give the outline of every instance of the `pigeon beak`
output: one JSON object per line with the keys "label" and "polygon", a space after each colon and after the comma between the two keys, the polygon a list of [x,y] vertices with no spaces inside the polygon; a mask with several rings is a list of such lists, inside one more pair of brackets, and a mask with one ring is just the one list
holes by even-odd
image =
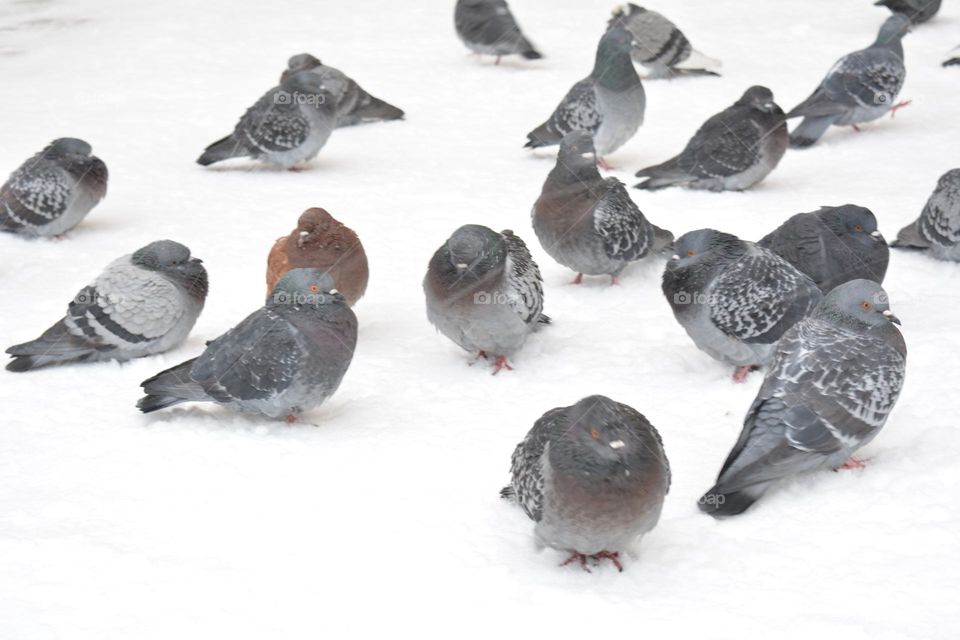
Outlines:
{"label": "pigeon beak", "polygon": [[298,247],[302,247],[303,243],[304,243],[306,238],[309,234],[309,233],[305,231],[301,231],[299,232],[298,243]]}
{"label": "pigeon beak", "polygon": [[457,263],[455,266],[458,273],[459,274],[460,274],[464,273],[467,269],[469,265],[465,263]]}
{"label": "pigeon beak", "polygon": [[875,241],[879,241],[883,240],[883,238],[882,233],[878,230],[876,230],[872,232],[871,231],[870,235]]}
{"label": "pigeon beak", "polygon": [[892,311],[888,309],[882,312],[883,316],[890,322],[897,325],[901,325],[901,321],[894,315]]}
{"label": "pigeon beak", "polygon": [[670,259],[673,260],[679,260],[680,258],[681,257],[677,254],[673,254]]}
{"label": "pigeon beak", "polygon": [[623,440],[616,440],[609,443],[609,446],[614,449],[618,449],[622,448],[626,445],[625,444]]}

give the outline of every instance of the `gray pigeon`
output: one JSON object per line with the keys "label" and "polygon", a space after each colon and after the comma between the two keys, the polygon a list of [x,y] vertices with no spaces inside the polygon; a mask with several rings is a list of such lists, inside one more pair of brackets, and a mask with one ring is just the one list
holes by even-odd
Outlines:
{"label": "gray pigeon", "polygon": [[700,349],[716,359],[737,367],[733,380],[741,382],[751,369],[768,363],[776,343],[790,327],[810,313],[821,299],[821,292],[812,279],[769,250],[729,234],[710,229],[701,229],[684,234],[674,244],[675,255],[668,262],[663,276],[662,289],[677,320]]}
{"label": "gray pigeon", "polygon": [[889,262],[889,248],[878,227],[874,214],[867,208],[851,204],[835,207],[825,206],[814,212],[796,214],[758,242],[759,246],[769,249],[812,278],[824,293],[849,280],[868,279],[882,284]]}
{"label": "gray pigeon", "polygon": [[496,64],[499,64],[500,58],[506,55],[518,54],[527,59],[538,59],[543,57],[522,33],[506,2],[502,0],[457,0],[454,18],[457,35],[474,54],[496,56]]}
{"label": "gray pigeon", "polygon": [[909,18],[913,24],[919,24],[928,21],[939,11],[941,4],[941,0],[877,0],[874,5],[887,7],[891,12],[902,14]]}
{"label": "gray pigeon", "polygon": [[325,144],[336,124],[337,105],[332,94],[325,88],[322,76],[306,71],[291,75],[259,99],[241,118],[232,134],[208,146],[196,163],[206,166],[230,158],[251,157],[282,168],[292,168],[315,157]]}
{"label": "gray pigeon", "polygon": [[285,418],[288,423],[296,421],[298,415],[319,406],[336,391],[352,360],[357,338],[357,319],[342,295],[331,289],[332,281],[323,270],[299,268],[287,272],[274,287],[272,296],[265,305],[208,345],[201,355],[156,375],[141,384],[147,394],[136,403],[140,410],[147,413],[188,401],[210,401],[239,411],[257,413],[272,418]]}
{"label": "gray pigeon", "polygon": [[507,359],[523,346],[528,335],[542,324],[549,324],[550,320],[543,312],[543,292],[541,275],[524,242],[509,230],[498,233],[481,225],[466,225],[459,228],[435,253],[430,261],[424,283],[428,320],[442,333],[462,348],[483,357],[495,357],[494,375],[504,368],[512,369]]}
{"label": "gray pigeon", "polygon": [[501,497],[517,502],[535,523],[535,536],[538,547],[548,546],[571,554],[565,565],[577,560],[587,572],[586,561],[608,559],[621,571],[620,552],[633,553],[641,537],[656,526],[670,485],[671,473],[659,433],[644,416],[629,406],[600,395],[583,398],[573,406],[556,408],[542,415],[512,454],[512,483],[501,491]]}
{"label": "gray pigeon", "polygon": [[21,372],[52,364],[114,360],[122,361],[167,351],[181,344],[192,329],[203,307],[208,289],[207,274],[199,259],[193,258],[185,245],[169,240],[161,240],[149,244],[133,253],[115,260],[89,285],[83,288],[68,305],[67,314],[34,341],[9,347],[6,352],[14,358],[7,365],[7,370]]}
{"label": "gray pigeon", "polygon": [[599,43],[594,67],[590,75],[573,86],[547,121],[529,133],[525,147],[532,148],[557,145],[566,134],[580,129],[592,134],[594,147],[602,165],[602,157],[618,149],[634,135],[643,122],[646,101],[643,86],[630,58],[630,49],[634,39],[624,28],[614,28],[604,34]]}
{"label": "gray pigeon", "polygon": [[764,86],[754,86],[749,88],[735,104],[707,120],[698,130],[679,155],[661,164],[642,169],[635,175],[649,179],[638,184],[637,188],[650,190],[673,186],[715,191],[747,189],[764,179],[779,163],[789,144],[789,136],[783,112],[773,100],[773,93]]}
{"label": "gray pigeon", "polygon": [[556,165],[545,181],[542,191],[532,210],[532,219],[535,232],[546,252],[558,262],[579,273],[574,283],[580,284],[583,275],[610,275],[614,285],[621,271],[630,263],[664,251],[673,241],[673,234],[650,223],[629,196],[623,183],[612,177],[603,179],[597,169],[591,134],[581,131],[576,131],[566,135],[561,143]]}
{"label": "gray pigeon", "polygon": [[902,335],[892,323],[900,324],[890,310],[886,294],[879,284],[868,280],[854,280],[838,286],[825,297],[812,315],[791,328],[777,345],[774,361],[744,421],[744,428],[721,470],[716,483],[698,502],[701,510],[715,517],[738,515],[748,508],[778,480],[814,470],[864,466],[851,456],[873,439],[882,428],[898,398],[905,376],[906,348]]}
{"label": "gray pigeon", "polygon": [[320,60],[309,54],[305,53],[292,56],[288,62],[288,67],[281,76],[281,83],[294,74],[301,71],[309,71],[321,77],[325,89],[331,93],[336,104],[336,126],[341,127],[370,122],[403,119],[404,111],[368,93],[352,79],[338,69],[322,64]]}
{"label": "gray pigeon", "polygon": [[0,189],[0,230],[33,237],[39,236],[48,237],[60,235],[76,226],[106,194],[108,171],[103,161],[93,155],[89,144],[76,138],[61,138],[54,141],[15,170]]}
{"label": "gray pigeon", "polygon": [[928,200],[919,218],[900,231],[892,246],[897,248],[914,249],[928,251],[931,256],[943,260],[960,261],[960,169],[953,169],[941,176],[933,193]]}
{"label": "gray pigeon", "polygon": [[956,66],[960,65],[960,44],[948,53],[942,64],[943,67]]}
{"label": "gray pigeon", "polygon": [[885,21],[871,47],[848,54],[837,61],[812,95],[787,114],[786,118],[803,117],[803,122],[791,133],[791,146],[801,149],[813,145],[831,125],[855,125],[878,119],[889,111],[892,115],[910,101],[895,103],[905,79],[904,55],[901,39],[909,31],[910,20],[896,13]]}
{"label": "gray pigeon", "polygon": [[632,33],[636,43],[632,51],[632,57],[635,62],[644,66],[649,72],[648,78],[668,78],[678,75],[719,75],[720,61],[709,57],[693,49],[691,43],[675,24],[658,12],[643,8],[631,2],[616,8],[608,24],[608,29],[619,27],[623,27]]}

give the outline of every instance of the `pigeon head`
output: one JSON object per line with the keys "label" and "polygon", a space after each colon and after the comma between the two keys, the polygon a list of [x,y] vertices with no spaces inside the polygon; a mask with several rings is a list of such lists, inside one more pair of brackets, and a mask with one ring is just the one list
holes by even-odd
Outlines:
{"label": "pigeon head", "polygon": [[462,276],[470,274],[476,277],[480,277],[502,263],[506,256],[506,246],[501,234],[481,225],[464,225],[455,231],[442,250],[450,269]]}
{"label": "pigeon head", "polygon": [[823,223],[836,235],[842,239],[848,239],[869,247],[875,243],[884,241],[883,236],[878,229],[876,218],[872,211],[864,207],[848,204],[837,207],[824,207],[816,213]]}
{"label": "pigeon head", "polygon": [[632,33],[621,26],[614,26],[603,35],[598,46],[595,63],[592,75],[600,85],[614,89],[621,89],[631,86],[640,82],[630,57],[632,48],[636,43]]}
{"label": "pigeon head", "polygon": [[846,327],[864,330],[890,323],[900,324],[899,320],[890,309],[887,293],[879,284],[871,280],[858,279],[846,282],[834,288],[823,299],[814,314],[818,317],[827,318]]}
{"label": "pigeon head", "polygon": [[677,268],[699,264],[710,264],[721,261],[736,259],[745,253],[746,249],[745,243],[734,235],[710,229],[701,229],[686,233],[674,242],[674,253],[667,265],[668,269]]}
{"label": "pigeon head", "polygon": [[57,157],[74,156],[89,157],[92,152],[91,146],[86,142],[82,140],[74,138],[60,138],[51,142],[44,151],[48,155]]}
{"label": "pigeon head", "polygon": [[151,243],[134,252],[131,257],[131,263],[145,269],[161,273],[172,281],[180,285],[192,295],[201,300],[205,299],[208,288],[208,280],[207,273],[200,259],[191,257],[190,250],[183,244],[170,240],[159,240]]}
{"label": "pigeon head", "polygon": [[618,19],[646,12],[646,9],[633,3],[626,3],[615,8],[612,13],[614,19]]}
{"label": "pigeon head", "polygon": [[767,113],[782,113],[780,107],[775,103],[772,91],[768,88],[760,85],[756,85],[749,88],[738,101],[737,104],[742,105],[746,105],[754,109]]}
{"label": "pigeon head", "polygon": [[314,68],[322,66],[321,61],[312,55],[307,53],[302,53],[291,57],[288,61],[288,70],[294,72],[314,69]]}
{"label": "pigeon head", "polygon": [[307,71],[299,71],[288,76],[281,81],[280,88],[289,94],[293,94],[292,104],[300,104],[312,106],[321,111],[332,111],[336,106],[334,99],[325,83],[325,79],[318,74]]}
{"label": "pigeon head", "polygon": [[549,458],[553,472],[576,477],[582,483],[611,485],[624,484],[636,480],[638,476],[631,477],[631,472],[650,459],[652,452],[635,431],[637,425],[629,424],[628,419],[643,418],[607,397],[600,395],[594,395],[583,399],[566,409],[567,427],[563,434],[550,443]]}
{"label": "pigeon head", "polygon": [[297,268],[289,271],[276,283],[267,304],[280,305],[320,306],[340,303],[346,305],[345,299],[335,288],[333,279],[328,272],[320,269],[308,268]]}
{"label": "pigeon head", "polygon": [[629,54],[631,49],[635,44],[634,36],[626,28],[618,26],[611,29],[604,34],[599,43],[597,55],[598,59],[602,56],[609,59],[625,54]]}
{"label": "pigeon head", "polygon": [[592,134],[581,130],[576,130],[567,134],[561,141],[558,156],[558,162],[570,168],[583,166],[596,167],[596,157]]}
{"label": "pigeon head", "polygon": [[315,207],[306,210],[298,219],[297,234],[297,246],[301,247],[318,243],[324,245],[341,239],[338,231],[344,226],[324,209]]}
{"label": "pigeon head", "polygon": [[957,188],[960,184],[960,169],[952,169],[941,176],[938,182],[937,187],[937,191],[949,188]]}
{"label": "pigeon head", "polygon": [[900,13],[895,13],[885,21],[881,27],[876,40],[875,44],[880,45],[897,42],[910,31],[911,23],[910,19],[906,16]]}

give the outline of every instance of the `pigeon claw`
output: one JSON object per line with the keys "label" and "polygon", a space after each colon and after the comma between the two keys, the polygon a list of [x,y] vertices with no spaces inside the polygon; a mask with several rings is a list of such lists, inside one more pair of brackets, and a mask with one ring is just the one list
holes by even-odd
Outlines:
{"label": "pigeon claw", "polygon": [[288,414],[285,418],[285,422],[287,425],[291,425],[296,423],[298,419],[296,415],[292,414]]}
{"label": "pigeon claw", "polygon": [[613,275],[611,275],[611,286],[617,286],[620,284],[617,276]]}
{"label": "pigeon claw", "polygon": [[492,374],[493,375],[497,375],[502,369],[506,369],[513,372],[513,367],[509,364],[505,356],[497,356]]}
{"label": "pigeon claw", "polygon": [[623,571],[623,566],[620,560],[619,552],[602,551],[596,554],[588,556],[584,554],[573,551],[567,560],[566,560],[559,566],[566,566],[574,562],[578,562],[581,568],[588,573],[592,573],[587,564],[588,559],[593,561],[594,566],[598,566],[602,560],[610,560],[620,573]]}
{"label": "pigeon claw", "polygon": [[895,105],[890,109],[891,117],[893,120],[898,109],[904,108],[912,103],[912,100],[906,100],[900,102]]}
{"label": "pigeon claw", "polygon": [[582,284],[583,277],[583,273],[578,273],[574,280],[570,284],[578,285]]}
{"label": "pigeon claw", "polygon": [[606,162],[603,158],[598,156],[597,159],[597,165],[601,167],[604,171],[610,171],[614,168]]}
{"label": "pigeon claw", "polygon": [[838,468],[844,470],[865,468],[866,466],[865,461],[852,456],[843,464]]}
{"label": "pigeon claw", "polygon": [[741,366],[735,368],[732,378],[735,383],[743,383],[746,379],[751,371],[755,370],[757,367],[754,365],[748,365],[746,366]]}

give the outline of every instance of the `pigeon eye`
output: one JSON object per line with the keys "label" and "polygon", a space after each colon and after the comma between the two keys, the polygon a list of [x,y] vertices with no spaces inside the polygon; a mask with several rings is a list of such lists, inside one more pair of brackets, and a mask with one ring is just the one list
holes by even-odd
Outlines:
{"label": "pigeon eye", "polygon": [[855,225],[854,229],[856,232],[860,232],[863,231],[863,227],[862,226],[858,224],[859,225]]}
{"label": "pigeon eye", "polygon": [[311,284],[309,287],[310,292],[315,293],[319,292],[319,287],[315,284]]}
{"label": "pigeon eye", "polygon": [[592,431],[591,429],[591,437],[595,439],[599,437],[599,434],[597,430],[593,429]]}
{"label": "pigeon eye", "polygon": [[691,257],[695,255],[695,251],[691,249],[692,250],[688,250],[686,255],[689,257]]}
{"label": "pigeon eye", "polygon": [[871,307],[872,306],[871,303],[864,301],[862,304],[862,308],[865,310],[869,310]]}

